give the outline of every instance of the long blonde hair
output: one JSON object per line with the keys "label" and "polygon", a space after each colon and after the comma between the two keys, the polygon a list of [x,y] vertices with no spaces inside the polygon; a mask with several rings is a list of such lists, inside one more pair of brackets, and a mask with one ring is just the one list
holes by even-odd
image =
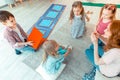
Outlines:
{"label": "long blonde hair", "polygon": [[120,20],[115,20],[111,23],[110,28],[111,36],[109,38],[107,43],[105,47],[104,46],[105,51],[108,51],[109,49],[116,48],[120,48]]}
{"label": "long blonde hair", "polygon": [[70,18],[68,19],[72,20],[73,19],[75,15],[74,16],[73,8],[74,8],[78,7],[82,9],[81,13],[80,13],[82,16],[82,21],[83,19],[84,13],[84,9],[82,5],[82,2],[80,1],[76,1],[72,4],[72,8],[70,14]]}
{"label": "long blonde hair", "polygon": [[115,4],[105,4],[101,9],[99,17],[99,21],[100,20],[104,9],[111,10],[112,11],[112,15],[110,19],[113,20],[116,18],[116,16],[115,18],[117,8]]}
{"label": "long blonde hair", "polygon": [[56,49],[57,44],[58,45],[56,41],[54,40],[49,40],[45,41],[42,47],[43,47],[45,53],[43,55],[43,62],[45,62],[48,56],[49,55],[55,57],[59,56],[58,55]]}

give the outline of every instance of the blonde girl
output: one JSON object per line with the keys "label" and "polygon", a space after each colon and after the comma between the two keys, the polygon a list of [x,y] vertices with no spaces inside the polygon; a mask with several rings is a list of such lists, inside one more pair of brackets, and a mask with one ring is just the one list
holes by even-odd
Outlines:
{"label": "blonde girl", "polygon": [[70,47],[66,48],[62,46],[61,46],[54,40],[48,40],[44,42],[43,47],[45,53],[43,55],[43,66],[48,73],[56,73],[59,69],[61,65],[64,60],[64,57],[68,55],[70,53],[71,49]]}

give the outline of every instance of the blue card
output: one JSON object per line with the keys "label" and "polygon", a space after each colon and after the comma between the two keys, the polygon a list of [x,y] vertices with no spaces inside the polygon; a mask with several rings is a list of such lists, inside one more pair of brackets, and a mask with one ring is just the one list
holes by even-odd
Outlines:
{"label": "blue card", "polygon": [[49,11],[47,15],[45,16],[51,18],[56,18],[58,14],[58,12],[54,11]]}
{"label": "blue card", "polygon": [[46,20],[48,19],[44,20],[44,18],[39,24],[39,26],[50,27],[50,26],[52,22],[52,20]]}
{"label": "blue card", "polygon": [[58,5],[54,5],[52,9],[57,11],[61,11],[62,7],[63,6]]}

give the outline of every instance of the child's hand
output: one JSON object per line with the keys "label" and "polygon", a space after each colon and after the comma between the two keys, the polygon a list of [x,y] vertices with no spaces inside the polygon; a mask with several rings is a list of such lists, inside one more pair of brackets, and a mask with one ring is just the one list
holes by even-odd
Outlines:
{"label": "child's hand", "polygon": [[90,18],[86,18],[88,19],[85,21],[89,22],[90,20]]}
{"label": "child's hand", "polygon": [[29,45],[32,46],[33,45],[33,41],[29,41],[25,43],[27,44],[25,45]]}
{"label": "child's hand", "polygon": [[89,20],[90,22],[90,17],[89,19],[88,15],[85,16],[86,18],[87,23]]}
{"label": "child's hand", "polygon": [[71,51],[73,49],[69,48],[68,48],[66,53],[64,55],[65,57],[68,56],[68,55]]}
{"label": "child's hand", "polygon": [[71,52],[72,49],[70,48],[66,49],[69,51],[67,52]]}
{"label": "child's hand", "polygon": [[93,12],[91,11],[87,11],[86,14],[93,14]]}
{"label": "child's hand", "polygon": [[88,11],[84,14],[86,14],[86,18],[87,20],[85,21],[89,22],[90,20],[91,19],[87,16],[90,14],[93,14],[93,12]]}

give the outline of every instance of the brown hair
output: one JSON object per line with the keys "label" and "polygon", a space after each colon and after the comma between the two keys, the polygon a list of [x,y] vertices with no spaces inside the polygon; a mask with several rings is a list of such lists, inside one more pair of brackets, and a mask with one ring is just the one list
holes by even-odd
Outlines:
{"label": "brown hair", "polygon": [[14,19],[14,15],[11,13],[7,11],[1,10],[0,11],[0,22],[6,22],[6,20],[9,20],[9,17],[13,17]]}
{"label": "brown hair", "polygon": [[44,42],[43,47],[45,53],[43,55],[43,62],[45,62],[49,54],[50,55],[54,57],[56,57],[58,55],[56,50],[55,50],[57,45],[58,45],[56,41],[54,40],[48,40]]}
{"label": "brown hair", "polygon": [[107,43],[105,47],[104,46],[105,51],[108,51],[109,49],[116,48],[120,48],[120,20],[115,20],[111,23],[110,28],[111,36],[109,38]]}
{"label": "brown hair", "polygon": [[111,20],[114,20],[115,18],[117,8],[115,4],[105,4],[101,9],[99,17],[100,20],[101,17],[104,9],[106,9],[111,10],[113,15],[111,18]]}
{"label": "brown hair", "polygon": [[74,16],[73,8],[80,7],[78,8],[82,8],[82,10],[80,14],[82,15],[82,19],[83,19],[84,13],[84,9],[82,5],[81,1],[76,1],[72,4],[72,8],[70,14],[70,18],[68,19],[72,20],[74,17]]}

